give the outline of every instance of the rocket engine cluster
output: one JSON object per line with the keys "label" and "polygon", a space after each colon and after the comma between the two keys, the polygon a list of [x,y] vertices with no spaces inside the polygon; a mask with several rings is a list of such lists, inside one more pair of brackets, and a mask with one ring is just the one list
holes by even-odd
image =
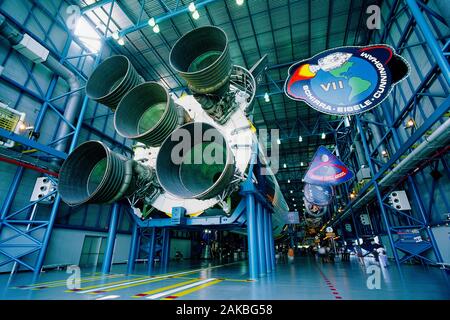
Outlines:
{"label": "rocket engine cluster", "polygon": [[154,208],[170,216],[173,207],[183,207],[190,217],[202,214],[229,215],[239,201],[240,196],[238,192],[240,183],[251,174],[257,185],[265,186],[263,192],[274,207],[273,221],[275,226],[284,223],[277,213],[289,211],[275,177],[267,166],[265,170],[269,175],[259,175],[249,172],[253,149],[258,142],[250,120],[256,88],[256,82],[251,72],[240,66],[231,64],[227,34],[221,29],[212,25],[195,29],[182,36],[172,48],[169,58],[172,68],[185,80],[192,95],[185,95],[178,99],[174,98],[166,87],[157,82],[145,81],[133,66],[128,58],[120,55],[107,58],[94,70],[86,85],[86,94],[92,99],[110,108],[114,113],[114,124],[116,132],[121,136],[135,141],[133,158],[131,159],[113,151],[102,141],[87,141],[78,146],[62,164],[58,188],[63,201],[72,206],[91,203],[109,203],[127,199],[136,214],[142,219],[150,218]]}

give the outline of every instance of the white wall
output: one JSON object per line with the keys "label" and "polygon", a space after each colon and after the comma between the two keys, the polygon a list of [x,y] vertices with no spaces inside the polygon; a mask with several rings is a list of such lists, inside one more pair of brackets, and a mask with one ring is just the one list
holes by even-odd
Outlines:
{"label": "white wall", "polygon": [[[57,228],[53,230],[52,236],[47,253],[44,265],[65,264],[71,264],[78,265],[80,258],[85,236],[102,236],[107,237],[107,233],[85,231],[65,229],[59,229]],[[113,257],[113,263],[125,262],[128,258],[128,254],[131,240],[131,235],[118,234],[116,240]]]}

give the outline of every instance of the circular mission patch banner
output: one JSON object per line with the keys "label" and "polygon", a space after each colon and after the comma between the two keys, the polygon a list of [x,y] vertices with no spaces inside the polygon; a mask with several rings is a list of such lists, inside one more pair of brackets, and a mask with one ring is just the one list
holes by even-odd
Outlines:
{"label": "circular mission patch banner", "polygon": [[313,108],[321,112],[334,115],[349,115],[363,113],[373,108],[382,102],[389,94],[395,84],[409,75],[409,66],[406,60],[395,53],[394,49],[387,45],[373,45],[364,47],[351,46],[332,49],[324,51],[308,59],[296,63],[289,68],[288,75],[284,88],[285,94],[292,99],[305,102]]}

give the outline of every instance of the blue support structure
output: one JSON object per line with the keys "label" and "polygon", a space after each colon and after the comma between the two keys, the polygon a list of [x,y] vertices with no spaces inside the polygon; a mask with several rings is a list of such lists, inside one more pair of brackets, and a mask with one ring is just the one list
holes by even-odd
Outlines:
{"label": "blue support structure", "polygon": [[138,225],[139,224],[133,223],[132,232],[131,243],[130,247],[128,260],[127,271],[128,274],[132,274],[134,270],[135,266],[135,262],[138,250],[139,244],[139,233],[140,231]]}
{"label": "blue support structure", "polygon": [[265,248],[265,237],[264,222],[263,207],[261,202],[257,200],[256,205],[256,209],[257,231],[257,243],[258,249],[259,271],[259,276],[263,276],[267,273],[266,258],[267,254]]}
{"label": "blue support structure", "polygon": [[161,260],[161,265],[163,272],[167,271],[170,255],[170,229],[168,228],[163,228],[162,231],[162,239]]}
{"label": "blue support structure", "polygon": [[[392,233],[383,202],[383,200],[378,186],[375,181],[374,186],[375,190],[377,199],[378,199],[381,215],[387,231],[389,241],[396,263],[400,268],[400,259],[397,252],[394,241]],[[361,139],[368,163],[373,176],[375,174],[375,170],[370,155],[368,144],[359,116],[356,116],[356,124],[359,131],[361,135]]]}
{"label": "blue support structure", "polygon": [[149,239],[148,250],[148,265],[147,274],[150,275],[151,275],[153,271],[154,259],[155,254],[156,236],[156,228],[151,228],[151,231]]}
{"label": "blue support structure", "polygon": [[272,264],[271,259],[272,251],[270,239],[270,233],[271,233],[269,220],[271,220],[271,216],[268,212],[267,208],[263,207],[262,210],[263,220],[264,238],[265,254],[266,252],[265,259],[267,273],[273,272],[272,271]]}
{"label": "blue support structure", "polygon": [[104,259],[102,267],[102,273],[106,274],[110,272],[113,260],[113,256],[116,237],[119,218],[120,212],[120,205],[116,203],[112,205],[111,212],[110,222],[109,226],[107,242],[107,246],[105,252]]}
{"label": "blue support structure", "polygon": [[275,243],[273,237],[273,230],[272,219],[272,215],[268,210],[267,212],[269,216],[268,223],[269,232],[268,233],[269,240],[269,244],[271,251],[270,257],[271,259],[271,269],[274,270],[275,270],[276,265],[275,256]]}
{"label": "blue support structure", "polygon": [[257,235],[257,226],[255,204],[255,198],[252,193],[248,193],[245,195],[246,199],[247,229],[248,245],[249,269],[249,279],[257,279],[259,272],[259,268],[258,251],[257,244],[258,246]]}

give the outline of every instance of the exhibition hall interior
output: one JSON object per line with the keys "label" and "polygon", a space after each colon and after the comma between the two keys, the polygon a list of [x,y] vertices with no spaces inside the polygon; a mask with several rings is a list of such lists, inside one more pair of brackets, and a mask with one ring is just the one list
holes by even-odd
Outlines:
{"label": "exhibition hall interior", "polygon": [[[243,300],[266,301],[257,308],[228,310],[234,314],[272,315],[270,301],[287,300],[387,300],[450,300],[450,96],[450,0],[0,0],[0,300],[120,300],[223,301]],[[221,310],[180,310],[205,317]]]}

